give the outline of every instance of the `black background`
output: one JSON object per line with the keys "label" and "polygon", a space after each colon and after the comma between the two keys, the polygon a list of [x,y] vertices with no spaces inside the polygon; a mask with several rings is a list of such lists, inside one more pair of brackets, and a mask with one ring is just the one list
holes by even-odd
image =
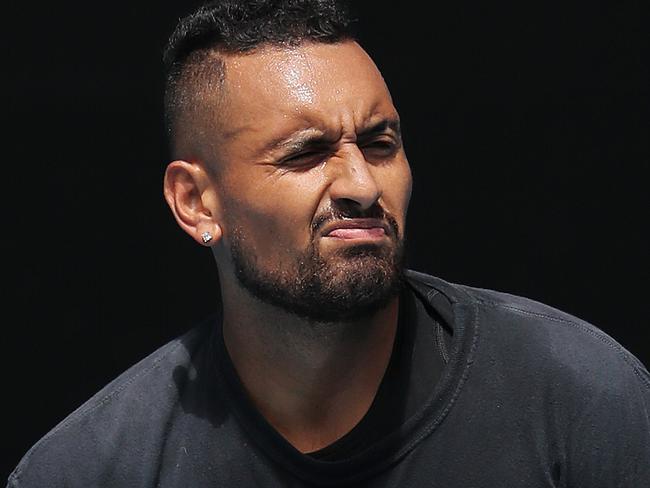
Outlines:
{"label": "black background", "polygon": [[[537,299],[586,319],[609,333],[648,365],[650,361],[647,310],[648,257],[649,95],[647,24],[640,1],[583,2],[515,1],[435,3],[355,1],[361,39],[384,73],[403,120],[406,148],[416,178],[408,225],[410,266],[452,281],[501,290]],[[198,2],[146,1],[30,3],[4,11],[3,110],[6,120],[2,148],[6,276],[3,363],[2,475],[9,472],[29,446],[113,377],[214,309],[218,281],[210,251],[195,244],[176,225],[160,193],[167,152],[162,121],[161,49],[176,20]]]}

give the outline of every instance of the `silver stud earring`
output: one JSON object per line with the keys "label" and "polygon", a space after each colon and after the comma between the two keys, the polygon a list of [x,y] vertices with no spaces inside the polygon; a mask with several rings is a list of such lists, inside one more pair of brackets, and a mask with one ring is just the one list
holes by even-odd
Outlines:
{"label": "silver stud earring", "polygon": [[204,232],[201,234],[202,242],[206,244],[210,242],[213,238],[212,234],[209,232]]}

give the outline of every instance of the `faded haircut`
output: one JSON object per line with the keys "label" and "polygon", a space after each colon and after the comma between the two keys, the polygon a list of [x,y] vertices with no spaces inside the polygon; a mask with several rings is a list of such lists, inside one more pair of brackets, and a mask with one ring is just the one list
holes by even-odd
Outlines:
{"label": "faded haircut", "polygon": [[351,20],[346,6],[339,0],[224,0],[207,3],[180,20],[168,41],[163,58],[166,73],[164,107],[166,128],[173,146],[175,136],[186,117],[198,113],[206,94],[213,94],[222,86],[226,75],[223,55],[250,52],[262,46],[296,46],[306,41],[326,43],[334,43],[354,38],[351,28]]}

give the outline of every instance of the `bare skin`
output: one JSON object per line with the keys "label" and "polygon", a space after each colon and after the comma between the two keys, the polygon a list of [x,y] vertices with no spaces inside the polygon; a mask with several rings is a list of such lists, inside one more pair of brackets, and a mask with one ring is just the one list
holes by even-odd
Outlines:
{"label": "bare skin", "polygon": [[301,452],[310,452],[330,444],[351,430],[367,412],[374,398],[389,360],[396,330],[397,301],[371,319],[362,322],[339,324],[321,324],[326,330],[314,333],[301,334],[288,332],[314,327],[276,308],[255,306],[245,309],[226,306],[235,298],[237,304],[247,302],[246,298],[229,296],[223,308],[229,311],[224,318],[224,340],[237,372],[256,406],[270,424]]}
{"label": "bare skin", "polygon": [[202,232],[212,233],[210,245],[218,265],[224,309],[224,340],[238,375],[255,405],[270,424],[302,453],[327,446],[353,428],[369,409],[390,359],[397,323],[398,298],[368,317],[351,322],[313,323],[253,297],[240,283],[234,273],[229,235],[236,226],[243,231],[261,269],[289,271],[296,266],[296,255],[314,242],[322,256],[342,271],[351,263],[340,257],[342,248],[361,245],[390,246],[395,244],[380,228],[326,229],[314,238],[310,230],[315,218],[333,205],[354,205],[363,210],[378,204],[396,218],[402,236],[411,188],[411,174],[399,135],[399,118],[379,71],[359,45],[351,41],[334,44],[306,44],[293,48],[263,48],[246,55],[229,55],[226,59],[227,75],[217,124],[206,119],[197,130],[210,133],[211,147],[185,147],[186,155],[169,164],[165,178],[165,196],[180,226],[200,244]]}

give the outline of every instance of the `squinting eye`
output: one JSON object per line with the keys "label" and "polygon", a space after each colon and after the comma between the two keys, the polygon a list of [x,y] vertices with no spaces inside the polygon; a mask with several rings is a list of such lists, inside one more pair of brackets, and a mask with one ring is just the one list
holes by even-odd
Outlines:
{"label": "squinting eye", "polygon": [[285,158],[281,161],[281,164],[289,167],[293,166],[298,167],[308,167],[317,165],[323,161],[327,157],[323,152],[315,151],[310,151],[289,156]]}
{"label": "squinting eye", "polygon": [[370,144],[366,147],[386,148],[390,148],[394,147],[392,142],[384,141],[377,141],[375,142]]}
{"label": "squinting eye", "polygon": [[305,159],[313,156],[318,153],[310,152],[305,152],[307,153],[302,153],[290,156],[283,161],[295,161]]}
{"label": "squinting eye", "polygon": [[391,155],[395,151],[397,146],[395,142],[392,141],[382,140],[367,143],[361,148],[365,152],[372,152],[373,154],[386,155]]}

